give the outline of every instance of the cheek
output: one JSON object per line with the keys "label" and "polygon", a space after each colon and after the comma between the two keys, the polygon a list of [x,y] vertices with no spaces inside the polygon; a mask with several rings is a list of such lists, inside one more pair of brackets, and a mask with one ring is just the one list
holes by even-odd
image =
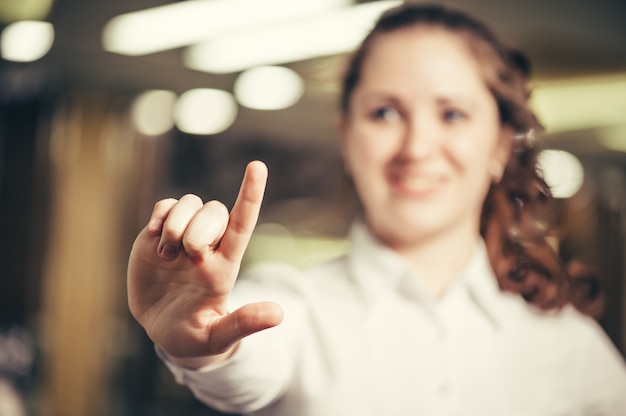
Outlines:
{"label": "cheek", "polygon": [[478,129],[453,138],[448,143],[446,147],[448,155],[452,162],[461,174],[469,174],[474,177],[489,177],[489,168],[496,156],[496,151],[498,136],[497,132],[492,129]]}
{"label": "cheek", "polygon": [[371,175],[382,168],[391,158],[394,153],[394,146],[393,141],[390,137],[386,137],[385,132],[378,132],[370,130],[371,131],[362,131],[356,130],[346,137],[344,145],[344,157],[352,174],[363,172],[360,174],[366,176]]}
{"label": "cheek", "polygon": [[448,153],[455,164],[462,168],[466,166],[473,158],[472,154],[476,147],[476,143],[472,140],[467,137],[455,137],[449,141],[446,147]]}

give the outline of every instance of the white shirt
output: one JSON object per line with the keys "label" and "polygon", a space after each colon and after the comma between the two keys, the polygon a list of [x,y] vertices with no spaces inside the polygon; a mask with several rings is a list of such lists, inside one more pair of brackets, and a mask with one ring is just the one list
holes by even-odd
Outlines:
{"label": "white shirt", "polygon": [[558,313],[539,312],[517,295],[500,291],[491,268],[482,239],[465,270],[440,299],[431,297],[404,261],[373,238],[363,225],[356,225],[351,232],[351,251],[346,256],[304,272],[284,267],[262,269],[240,279],[233,295],[239,303],[274,299],[285,308],[285,319],[281,325],[246,338],[231,359],[214,367],[194,371],[177,367],[157,348],[178,382],[188,385],[198,399],[219,410],[235,413],[278,416],[333,415],[476,415],[541,416],[626,415],[626,369],[622,358],[596,322],[568,306]]}

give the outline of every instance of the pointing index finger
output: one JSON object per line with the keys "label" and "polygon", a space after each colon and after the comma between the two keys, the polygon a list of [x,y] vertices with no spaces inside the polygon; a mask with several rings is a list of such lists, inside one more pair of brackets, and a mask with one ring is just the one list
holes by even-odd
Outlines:
{"label": "pointing index finger", "polygon": [[264,193],[268,174],[266,165],[260,161],[254,161],[249,163],[246,169],[239,193],[237,199],[231,212],[227,228],[220,244],[220,250],[225,258],[230,261],[241,261],[253,231],[257,222]]}

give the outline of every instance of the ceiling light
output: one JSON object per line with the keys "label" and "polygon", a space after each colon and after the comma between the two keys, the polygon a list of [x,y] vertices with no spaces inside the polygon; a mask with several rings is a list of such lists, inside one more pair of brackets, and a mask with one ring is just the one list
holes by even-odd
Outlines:
{"label": "ceiling light", "polygon": [[133,103],[131,111],[131,117],[134,127],[142,134],[150,136],[157,136],[165,133],[174,128],[173,111],[177,95],[171,91],[163,90],[151,90],[143,93],[136,97]]}
{"label": "ceiling light", "polygon": [[14,1],[0,0],[0,19],[4,22],[13,22],[23,20],[42,20],[46,19],[52,6],[53,0],[26,0]]}
{"label": "ceiling light", "polygon": [[234,86],[234,93],[237,100],[243,106],[254,109],[263,110],[276,110],[290,107],[298,101],[304,92],[304,82],[297,72],[285,67],[271,66],[264,66],[250,69],[240,74],[236,80]]}
{"label": "ceiling light", "polygon": [[581,163],[575,156],[568,152],[560,150],[543,150],[538,157],[538,166],[546,182],[549,186],[555,198],[568,198],[576,194],[582,185],[584,177],[584,171]]}
{"label": "ceiling light", "polygon": [[585,78],[538,83],[531,97],[531,104],[549,133],[575,130],[596,128],[626,123],[626,74],[621,74],[610,76],[591,78]]}
{"label": "ceiling light", "polygon": [[53,43],[54,37],[54,29],[51,23],[39,21],[20,21],[8,25],[1,34],[0,42],[1,56],[6,60],[20,62],[30,62],[35,61],[43,57],[50,49]]}
{"label": "ceiling light", "polygon": [[194,44],[216,35],[238,31],[254,26],[264,27],[271,23],[283,20],[292,20],[316,14],[334,8],[350,4],[351,0],[188,0],[121,15],[114,18],[107,23],[102,34],[103,48],[108,51],[129,55],[142,55]]}
{"label": "ceiling light", "polygon": [[205,135],[206,134],[216,134],[225,130],[231,126],[235,119],[237,114],[237,105],[232,95],[225,91],[216,89],[201,88],[190,90],[182,94],[178,99],[175,105],[174,112],[174,117],[176,124],[181,131],[191,134]]}
{"label": "ceiling light", "polygon": [[279,64],[352,51],[360,44],[382,12],[401,3],[400,1],[376,1],[338,9],[331,12],[304,20],[293,21],[243,30],[214,38],[204,43],[192,46],[187,49],[184,60],[187,66],[193,69],[215,73],[226,73],[235,72],[257,66]]}

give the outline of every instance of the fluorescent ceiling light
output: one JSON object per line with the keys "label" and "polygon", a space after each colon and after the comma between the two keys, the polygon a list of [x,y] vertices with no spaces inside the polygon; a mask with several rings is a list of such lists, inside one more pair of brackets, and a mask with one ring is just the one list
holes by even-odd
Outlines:
{"label": "fluorescent ceiling light", "polygon": [[214,36],[237,31],[256,26],[264,27],[275,22],[305,17],[350,4],[352,0],[188,0],[121,15],[114,18],[106,24],[102,36],[104,50],[129,55],[142,55],[190,45]]}
{"label": "fluorescent ceiling light", "polygon": [[391,7],[399,5],[402,1],[377,1],[339,9],[325,14],[307,19],[288,22],[249,29],[214,38],[204,43],[192,46],[186,50],[185,63],[189,68],[214,73],[226,73],[235,72],[257,66],[279,64],[352,51],[358,46],[383,12]]}
{"label": "fluorescent ceiling light", "polygon": [[626,123],[626,73],[617,75],[592,78],[585,78],[538,83],[531,96],[531,104],[549,133],[585,129],[598,128]]}
{"label": "fluorescent ceiling light", "polygon": [[166,133],[174,127],[173,110],[177,97],[174,92],[166,90],[151,90],[143,93],[136,97],[133,103],[131,111],[131,117],[134,127],[142,134],[150,136],[157,136]]}
{"label": "fluorescent ceiling light", "polygon": [[46,19],[52,6],[53,0],[0,0],[0,20],[4,22],[12,22],[24,20],[42,20]]}
{"label": "fluorescent ceiling light", "polygon": [[174,113],[174,117],[176,124],[181,131],[191,134],[203,135],[220,133],[230,127],[236,118],[237,112],[237,105],[232,95],[225,91],[216,89],[202,88],[190,90],[182,94],[178,99],[175,105]]}
{"label": "fluorescent ceiling light", "polygon": [[538,157],[538,166],[551,190],[554,198],[568,198],[576,194],[582,185],[584,178],[584,171],[581,163],[575,156],[568,152],[561,150],[543,150]]}
{"label": "fluorescent ceiling light", "polygon": [[250,69],[244,72],[237,77],[234,86],[234,94],[238,102],[242,105],[249,108],[261,110],[277,110],[290,107],[298,101],[304,92],[304,82],[297,72],[285,67],[271,66],[264,66]]}
{"label": "fluorescent ceiling light", "polygon": [[51,49],[54,39],[54,29],[51,23],[39,21],[20,21],[8,25],[1,34],[0,42],[1,56],[6,60],[20,62],[30,62],[35,61],[43,57]]}

